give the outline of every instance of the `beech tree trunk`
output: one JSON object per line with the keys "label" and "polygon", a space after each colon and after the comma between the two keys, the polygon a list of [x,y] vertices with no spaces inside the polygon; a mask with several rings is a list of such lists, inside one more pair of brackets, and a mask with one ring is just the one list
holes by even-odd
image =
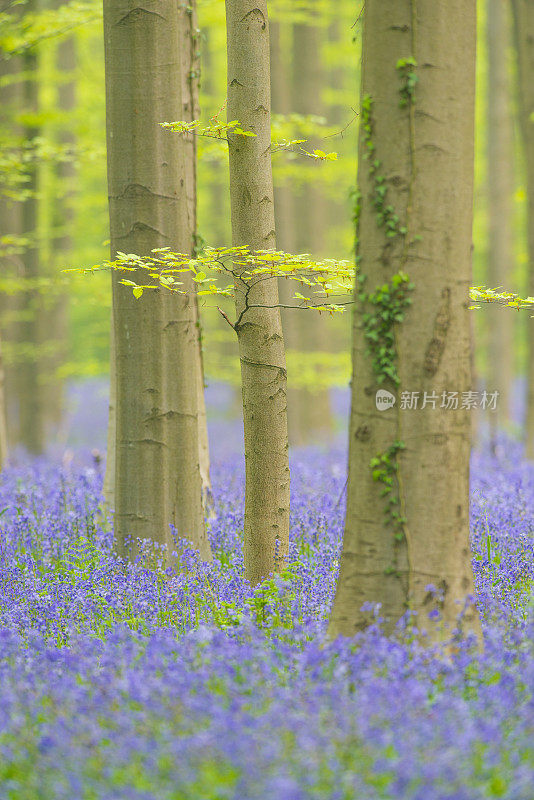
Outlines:
{"label": "beech tree trunk", "polygon": [[[63,412],[64,380],[57,377],[57,370],[65,361],[68,336],[68,317],[69,297],[68,292],[51,298],[42,298],[42,323],[45,335],[51,347],[49,355],[42,360],[43,384],[42,390],[43,410],[47,435],[58,432],[61,423]],[[73,203],[76,169],[73,163],[68,161],[59,161],[55,171],[55,190],[53,201],[51,257],[50,272],[53,278],[62,269],[69,265],[69,254],[72,250],[71,228],[74,218]],[[71,36],[58,41],[56,60],[58,70],[64,80],[57,88],[57,107],[67,116],[74,111],[76,104],[76,88],[74,76],[77,61],[75,37]],[[58,135],[58,141],[61,145],[74,147],[75,137],[67,122]],[[66,75],[71,79],[65,80]]]}
{"label": "beech tree trunk", "polygon": [[[488,110],[487,145],[489,220],[488,287],[510,287],[514,269],[513,224],[513,205],[514,177],[511,86],[508,65],[508,58],[510,42],[510,18],[508,0],[488,0],[487,11],[488,77]],[[489,305],[487,312],[489,358],[488,391],[499,391],[496,412],[489,412],[493,438],[497,429],[508,426],[510,419],[510,404],[513,375],[513,335],[514,317],[507,308]]]}
{"label": "beech tree trunk", "polygon": [[[358,183],[361,194],[357,255],[361,278],[357,285],[353,332],[353,367],[346,522],[338,582],[328,634],[351,636],[365,628],[372,618],[363,603],[380,603],[386,631],[390,631],[408,609],[417,613],[416,626],[427,631],[429,641],[448,639],[467,595],[474,594],[469,539],[469,489],[470,411],[461,409],[463,392],[471,391],[469,289],[471,276],[474,134],[475,0],[367,0],[363,14],[362,102]],[[380,366],[373,368],[372,341],[372,324],[383,324],[393,337],[384,343],[394,351],[384,366],[396,368],[400,382],[398,386]],[[375,315],[395,310],[395,297],[403,310],[402,296],[394,293],[392,277],[400,271],[407,273],[414,288],[405,292],[414,302],[397,322]],[[478,613],[468,602],[463,618],[463,630],[480,635]],[[396,396],[395,406],[378,410],[376,393],[381,387]],[[459,392],[458,410],[441,408],[442,392]],[[402,407],[402,392],[420,392],[417,410]],[[438,396],[435,409],[429,400],[423,409],[424,392]],[[388,499],[398,517],[386,520]],[[418,76],[413,103],[413,72]],[[385,216],[381,225],[376,222],[380,209]],[[430,610],[438,612],[439,620],[428,617]],[[393,446],[388,462],[380,459]]]}
{"label": "beech tree trunk", "polygon": [[[198,301],[195,295],[194,313],[198,352],[197,363],[197,385],[199,462],[202,490],[202,497],[204,513],[212,513],[212,491],[210,475],[210,459],[206,409],[204,391],[204,377],[202,343],[202,325]],[[198,93],[200,74],[200,55],[196,11],[195,6],[191,6],[191,12],[188,16],[189,26],[188,46],[183,51],[183,74],[185,78],[183,85],[184,96],[189,95],[188,103],[184,104],[185,120],[192,121],[199,118],[200,114]],[[198,233],[197,214],[197,138],[192,136],[184,141],[186,153],[188,218],[191,229],[191,238],[188,250],[192,255],[195,251],[195,237]]]}
{"label": "beech tree trunk", "polygon": [[4,383],[4,371],[1,347],[1,340],[0,343],[0,471],[3,467],[8,457],[8,442],[7,437],[6,414]]}
{"label": "beech tree trunk", "polygon": [[[521,129],[524,149],[527,197],[527,229],[529,262],[527,296],[534,296],[534,125],[530,116],[534,113],[534,5],[528,0],[512,0],[513,17],[518,70],[518,95]],[[534,460],[534,319],[529,317],[527,325],[528,334],[527,339],[527,402],[525,432],[526,442],[525,454],[530,460]]]}
{"label": "beech tree trunk", "polygon": [[[199,457],[198,363],[199,359],[194,290],[188,274],[183,278],[187,296],[171,294],[159,289],[149,290],[137,301],[130,288],[120,284],[121,274],[113,275],[113,308],[116,374],[115,535],[118,553],[128,555],[128,539],[146,538],[174,549],[168,525],[173,522],[179,537],[187,538],[205,560],[211,558],[204,522]],[[139,7],[133,0],[104,0],[109,203],[112,258],[118,250],[147,256],[155,246],[169,246],[181,252],[191,252],[194,223],[190,202],[195,187],[191,186],[190,146],[159,126],[159,122],[185,119],[191,112],[192,28],[193,5],[179,6],[170,0],[154,0],[149,9]],[[133,274],[133,279],[147,284],[147,272]]]}
{"label": "beech tree trunk", "polygon": [[[21,319],[19,327],[20,342],[23,346],[22,357],[17,367],[17,382],[19,402],[19,432],[18,439],[31,455],[41,455],[45,446],[42,378],[40,366],[40,349],[43,342],[42,317],[42,298],[34,288],[29,288],[21,296]],[[22,203],[22,223],[23,233],[30,241],[22,257],[24,268],[24,277],[30,281],[35,281],[39,276],[41,271],[37,224],[38,226],[38,165],[35,161],[29,169],[29,180],[25,186],[31,194]],[[32,49],[25,52],[22,59],[24,71],[27,77],[23,85],[23,96],[24,110],[29,114],[37,114],[39,105],[37,73],[38,59],[36,51]],[[24,128],[24,136],[30,143],[41,133],[34,121]],[[31,12],[35,9],[31,2],[26,8]]]}
{"label": "beech tree trunk", "polygon": [[[309,6],[312,16],[308,24],[293,25],[293,54],[292,107],[295,112],[304,115],[325,116],[325,107],[321,95],[326,83],[326,76],[322,61],[321,46],[325,33],[316,20],[318,8],[317,0]],[[309,252],[315,258],[325,257],[325,242],[328,219],[328,206],[321,183],[321,171],[327,165],[318,163],[313,165],[317,171],[313,179],[305,184],[301,195],[296,198],[296,253]],[[305,445],[314,441],[327,440],[332,431],[333,423],[329,389],[296,388],[291,392],[289,421],[291,440],[294,444]],[[292,312],[295,316],[296,342],[292,347],[305,353],[324,351],[329,334],[328,317]],[[324,149],[325,143],[318,136],[308,141],[305,146],[311,153],[315,147]]]}
{"label": "beech tree trunk", "polygon": [[116,379],[115,353],[113,312],[112,310],[110,332],[110,348],[109,381],[108,424],[107,431],[106,454],[106,466],[103,484],[103,495],[105,508],[109,511],[113,511],[115,504],[115,481],[116,459]]}
{"label": "beech tree trunk", "polygon": [[[289,538],[289,475],[286,394],[287,379],[284,346],[278,303],[277,280],[257,282],[248,296],[248,303],[257,307],[247,310],[237,328],[241,366],[245,446],[246,479],[244,547],[245,574],[252,583],[257,583],[274,571],[280,570],[286,563]],[[256,133],[255,138],[229,134],[230,190],[233,246],[246,245],[254,249],[275,248],[275,231],[270,141],[269,33],[266,0],[226,0],[228,79],[227,120],[238,120],[244,129]],[[245,307],[246,290],[243,286],[236,291],[236,311],[238,320]]]}
{"label": "beech tree trunk", "polygon": [[[17,444],[14,435],[17,427],[14,421],[18,412],[15,391],[15,368],[12,364],[7,370],[4,365],[3,355],[0,355],[0,467],[4,464],[8,454],[9,444]],[[10,82],[5,85],[0,85],[0,126],[15,135],[16,129],[13,122],[13,114],[21,107],[21,83]],[[22,232],[21,203],[12,200],[5,196],[4,187],[0,185],[0,236],[20,236]],[[15,321],[20,299],[17,295],[2,294],[0,298],[0,348],[6,340],[11,346],[17,336],[17,326]],[[19,255],[8,253],[0,249],[0,268],[4,277],[19,276],[23,274],[23,266]],[[0,78],[10,76],[21,70],[20,58],[8,58],[0,57]],[[8,419],[10,439],[8,442],[7,423]],[[4,13],[15,13],[12,8]]]}
{"label": "beech tree trunk", "polygon": [[[291,111],[291,84],[288,80],[291,63],[291,50],[282,46],[282,27],[280,23],[270,22],[270,48],[271,104],[273,113],[288,115]],[[275,226],[277,247],[289,253],[297,253],[296,236],[296,197],[289,181],[277,186],[275,171],[274,196]],[[290,444],[298,446],[303,443],[302,428],[302,391],[292,386],[292,375],[289,373],[287,394],[288,434]],[[302,321],[299,317],[302,312],[281,308],[282,329],[286,348],[296,350],[302,349],[301,341]],[[290,305],[297,286],[293,281],[281,278],[279,282],[279,296],[282,304]]]}

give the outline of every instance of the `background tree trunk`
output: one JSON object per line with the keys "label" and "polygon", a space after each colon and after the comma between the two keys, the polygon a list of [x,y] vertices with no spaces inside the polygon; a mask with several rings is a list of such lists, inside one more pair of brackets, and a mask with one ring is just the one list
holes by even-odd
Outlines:
{"label": "background tree trunk", "polygon": [[111,316],[110,345],[109,386],[108,423],[107,432],[106,465],[103,486],[104,505],[108,511],[112,511],[115,507],[115,481],[116,459],[116,378],[114,331],[113,312]]}
{"label": "background tree trunk", "polygon": [[[5,365],[2,351],[1,375],[2,383],[0,402],[0,462],[5,463],[9,445],[13,446],[17,443],[19,406],[16,390],[15,374],[16,368],[12,358],[9,365]],[[19,126],[14,123],[14,116],[22,104],[22,80],[0,85],[0,125],[14,137],[20,134]],[[17,316],[20,304],[20,296],[3,293],[0,296],[0,317],[2,346],[5,341],[12,349],[17,340],[18,331]],[[0,195],[0,236],[22,236],[22,207],[21,203],[9,198],[1,186]],[[4,277],[21,277],[23,273],[23,264],[17,247],[11,250],[1,248],[0,253],[0,268]],[[0,51],[0,79],[16,75],[22,69],[20,57],[5,58]],[[3,13],[16,13],[14,8]]]}
{"label": "background tree trunk", "polygon": [[[326,83],[326,76],[322,61],[321,45],[327,31],[319,26],[317,17],[318,5],[316,1],[310,6],[311,16],[308,23],[293,25],[292,110],[298,114],[324,117],[326,109],[321,95]],[[325,243],[329,210],[321,182],[321,169],[327,165],[319,163],[313,165],[316,175],[304,185],[303,191],[295,200],[297,208],[296,216],[295,245],[297,253],[308,252],[315,258],[325,257]],[[304,445],[327,438],[332,434],[333,422],[328,388],[312,391],[306,388],[295,388],[289,396],[289,427],[292,444]],[[329,320],[323,316],[292,312],[295,316],[296,341],[287,346],[306,353],[312,353],[324,350],[329,337]],[[316,148],[324,149],[326,143],[317,138],[310,139],[304,146],[310,153]]]}
{"label": "background tree trunk", "polygon": [[[475,49],[475,0],[454,0],[366,0],[363,24],[362,110],[360,133],[359,186],[361,193],[358,254],[364,293],[373,294],[402,269],[414,284],[412,304],[402,321],[392,323],[394,357],[385,359],[398,370],[399,387],[389,377],[380,385],[367,349],[362,311],[374,315],[382,311],[366,297],[358,298],[353,329],[353,378],[346,522],[339,577],[328,635],[354,635],[369,623],[369,613],[360,609],[365,602],[380,602],[386,630],[391,630],[408,608],[418,613],[417,626],[428,631],[430,641],[449,637],[465,596],[474,593],[469,541],[469,489],[470,411],[440,409],[442,392],[463,392],[471,391],[469,288],[471,276]],[[401,391],[437,394],[436,408],[401,409]],[[375,395],[380,386],[396,394],[396,405],[386,410],[377,410]],[[480,633],[477,611],[469,604],[462,619],[465,630]],[[399,60],[413,58],[419,65],[414,104],[407,93],[408,80],[415,68]],[[389,461],[370,464],[400,440],[406,447],[389,455]],[[389,525],[386,515],[388,497],[401,517]],[[393,289],[384,300],[385,311],[395,309]],[[432,620],[426,615],[436,604],[442,620]],[[382,477],[391,481],[391,492],[384,497]],[[376,225],[379,209],[386,215],[382,225]],[[434,600],[427,585],[432,584],[440,594]]]}
{"label": "background tree trunk", "polygon": [[[212,513],[212,492],[210,474],[210,459],[206,409],[204,393],[204,376],[202,346],[202,324],[198,300],[195,295],[195,323],[198,352],[197,361],[198,443],[199,441],[199,463],[204,513]],[[184,119],[190,122],[200,117],[199,100],[199,87],[201,63],[200,58],[200,39],[195,5],[191,5],[191,12],[186,19],[189,23],[189,28],[184,30],[183,51],[184,60],[183,67],[183,97],[189,96],[189,100],[184,106]],[[197,247],[198,226],[197,217],[197,140],[194,135],[184,141],[186,152],[188,218],[191,226],[191,237],[187,252],[194,254]]]}
{"label": "background tree trunk", "polygon": [[[508,66],[510,38],[510,18],[507,0],[488,0],[487,10],[488,76],[488,162],[489,240],[487,285],[491,287],[510,287],[514,269],[513,224],[513,207],[514,175],[511,85]],[[499,391],[496,412],[489,412],[493,440],[497,429],[510,424],[510,404],[513,375],[513,337],[514,315],[506,312],[510,310],[496,305],[488,307],[487,322],[489,332],[488,391]]]}
{"label": "background tree trunk", "polygon": [[[21,357],[16,370],[19,404],[19,428],[18,441],[33,455],[43,454],[45,443],[41,362],[41,347],[43,342],[42,317],[43,299],[38,291],[30,287],[22,293],[19,332],[19,340],[22,346]],[[29,168],[29,180],[25,188],[31,193],[22,203],[22,231],[30,241],[22,257],[25,278],[32,282],[36,281],[41,274],[39,233],[38,228],[38,183],[39,166],[36,159]],[[35,49],[25,50],[22,60],[25,77],[23,88],[24,111],[29,115],[29,123],[24,126],[24,135],[28,142],[33,142],[40,133],[35,117],[39,108],[38,57]],[[27,11],[34,11],[36,7],[33,1],[26,6]]]}
{"label": "background tree trunk", "polygon": [[[528,0],[512,0],[513,17],[518,70],[518,97],[525,163],[527,198],[527,229],[529,266],[527,296],[534,296],[534,125],[531,116],[534,111],[534,5]],[[526,449],[525,454],[528,459],[534,460],[534,318],[529,318],[527,322],[527,402],[525,432]]]}
{"label": "background tree trunk", "polygon": [[[189,276],[184,277],[186,296],[165,293],[159,289],[147,291],[138,302],[129,288],[120,284],[120,273],[113,276],[113,296],[116,372],[116,437],[115,534],[118,552],[126,556],[128,537],[148,538],[173,548],[168,523],[176,525],[177,536],[187,538],[206,560],[211,556],[205,530],[199,462],[198,380],[199,356],[193,288]],[[137,6],[133,0],[104,1],[109,192],[112,258],[118,250],[147,256],[155,246],[169,246],[182,252],[191,252],[194,223],[189,199],[194,190],[190,183],[191,167],[185,164],[193,150],[180,139],[160,127],[159,122],[183,119],[191,112],[191,96],[187,84],[192,66],[191,22],[189,10],[168,0],[155,0],[149,11]],[[147,272],[133,273],[133,279],[147,283]]]}
{"label": "background tree trunk", "polygon": [[[287,77],[291,77],[291,53],[282,48],[282,24],[277,22],[270,22],[270,45],[271,108],[273,113],[288,115],[292,112],[291,97],[291,84]],[[296,199],[291,185],[287,181],[278,186],[274,183],[274,204],[276,239],[277,247],[289,253],[297,253],[296,236],[297,227],[295,211]],[[288,437],[291,445],[298,445],[303,443],[301,420],[303,391],[291,386],[292,375],[288,375],[287,403],[288,425]],[[287,349],[301,350],[301,339],[302,321],[300,312],[281,308],[281,318],[285,345]],[[278,285],[280,301],[284,304],[289,305],[298,284],[286,279],[279,279]]]}
{"label": "background tree trunk", "polygon": [[8,457],[8,445],[6,419],[5,390],[4,392],[4,371],[0,339],[0,471],[3,467]]}
{"label": "background tree trunk", "polygon": [[[255,584],[286,564],[289,538],[289,472],[287,426],[287,382],[284,345],[279,308],[267,308],[278,304],[277,280],[262,280],[248,295],[248,304],[264,306],[247,310],[237,330],[241,364],[245,445],[246,479],[244,551],[246,577]],[[226,0],[228,76],[227,120],[238,120],[243,128],[255,132],[256,138],[229,134],[230,190],[233,246],[247,245],[254,249],[275,248],[275,231],[270,141],[270,103],[269,36],[266,0]],[[236,291],[236,311],[238,319],[245,307],[245,287]]]}
{"label": "background tree trunk", "polygon": [[[43,299],[42,324],[50,350],[43,362],[43,384],[42,388],[43,410],[47,438],[59,430],[63,413],[64,381],[58,377],[58,368],[65,363],[67,356],[69,294],[64,293]],[[73,245],[71,232],[74,220],[73,204],[76,169],[73,161],[60,160],[56,168],[54,178],[54,193],[52,201],[52,232],[50,274],[53,279],[59,271],[69,266]],[[75,136],[69,124],[69,115],[74,112],[76,105],[76,91],[75,72],[77,64],[75,36],[70,36],[58,41],[56,58],[57,68],[62,78],[57,91],[57,106],[59,111],[65,115],[57,140],[60,145],[72,148],[74,159]]]}

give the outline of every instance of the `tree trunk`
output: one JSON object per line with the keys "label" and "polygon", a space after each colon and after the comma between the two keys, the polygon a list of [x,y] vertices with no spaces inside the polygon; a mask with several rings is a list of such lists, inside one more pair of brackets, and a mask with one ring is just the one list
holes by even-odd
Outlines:
{"label": "tree trunk", "polygon": [[[449,638],[464,599],[474,591],[469,540],[469,488],[470,412],[462,408],[462,393],[471,390],[469,299],[472,232],[475,53],[475,0],[366,0],[363,24],[362,102],[358,183],[361,194],[358,253],[359,273],[353,331],[353,368],[346,523],[338,583],[328,635],[353,635],[370,623],[364,602],[379,603],[388,632],[408,609],[417,612],[416,625],[428,631],[428,642]],[[480,634],[477,611],[468,602],[463,618],[463,629]],[[376,392],[381,388],[396,394],[396,404],[384,410],[377,409]],[[441,408],[442,392],[459,392],[458,410]],[[418,410],[403,408],[401,392],[419,392]],[[424,393],[436,393],[437,402],[422,408]],[[441,619],[431,619],[426,612],[437,610]],[[409,276],[413,289],[402,279],[401,271]],[[418,77],[413,102],[414,72]]]}
{"label": "tree trunk", "polygon": [[[280,23],[272,22],[270,26],[270,65],[272,112],[287,115],[291,113],[291,85],[287,79],[290,68],[290,59],[287,51],[283,50],[281,40],[282,31]],[[280,185],[276,185],[276,171],[274,171],[274,200],[275,224],[277,246],[286,252],[293,253],[298,252],[296,242],[296,199],[291,186],[287,181]],[[293,376],[289,373],[287,395],[288,433],[291,446],[298,446],[305,443],[305,435],[301,421],[303,417],[303,390],[291,386]],[[302,326],[303,320],[299,318],[301,312],[285,309],[281,309],[281,316],[284,339],[286,348],[296,350],[302,349]],[[290,305],[297,286],[293,281],[282,278],[278,280],[280,301],[286,305]]]}
{"label": "tree trunk", "polygon": [[[120,284],[121,274],[113,275],[113,304],[116,370],[116,427],[115,536],[118,553],[126,556],[128,538],[144,538],[173,547],[168,524],[174,523],[178,536],[188,539],[205,560],[211,558],[202,509],[202,491],[199,465],[198,348],[193,282],[187,274],[183,279],[186,296],[170,294],[158,289],[147,291],[141,300],[134,299],[131,289]],[[118,250],[147,256],[154,247],[167,246],[182,252],[191,252],[194,223],[190,202],[195,187],[191,186],[191,147],[159,126],[159,122],[183,119],[191,112],[190,73],[192,67],[191,7],[178,6],[170,0],[155,0],[149,11],[137,6],[133,0],[104,1],[107,114],[108,171],[112,258]],[[133,273],[133,279],[146,284],[147,272]]]}
{"label": "tree trunk", "polygon": [[[518,69],[518,96],[522,137],[523,141],[526,173],[527,203],[527,228],[529,265],[527,290],[529,296],[534,296],[534,127],[531,116],[534,112],[534,6],[527,0],[512,0]],[[525,457],[534,461],[534,319],[529,317],[527,328],[527,402],[525,431],[526,441]]]}
{"label": "tree trunk", "polygon": [[[488,147],[487,151],[489,219],[488,287],[509,287],[514,268],[513,227],[513,205],[514,175],[512,127],[511,90],[508,62],[510,39],[510,22],[507,0],[488,0],[487,11],[488,75]],[[513,375],[513,334],[514,316],[505,308],[493,305],[487,309],[489,359],[488,390],[500,392],[495,412],[489,412],[493,439],[498,428],[506,427],[510,422],[510,404]]]}
{"label": "tree trunk", "polygon": [[[42,390],[44,419],[47,433],[57,432],[61,424],[63,409],[64,381],[57,377],[57,370],[65,362],[67,353],[69,294],[65,293],[50,299],[43,298],[42,323],[47,340],[52,346],[49,354],[43,361],[43,385]],[[53,234],[50,270],[52,277],[60,270],[69,264],[69,255],[72,249],[71,227],[74,219],[73,201],[76,169],[73,163],[68,161],[57,163],[55,174],[55,192],[52,199],[53,207],[52,222]],[[59,110],[67,114],[72,113],[76,105],[76,87],[73,73],[76,67],[76,44],[74,36],[70,36],[58,42],[56,60],[58,72],[64,79],[66,74],[71,78],[58,86],[57,97],[57,105]],[[61,145],[74,147],[75,137],[68,124],[64,124],[57,138]]]}
{"label": "tree trunk", "polygon": [[[279,308],[277,282],[274,278],[257,283],[247,297],[249,304],[264,306],[247,310],[237,328],[241,365],[245,446],[246,480],[244,548],[245,575],[254,584],[284,566],[287,558],[289,537],[289,476],[286,397],[287,380],[284,347]],[[266,0],[226,0],[228,76],[228,120],[238,120],[244,129],[255,132],[256,138],[229,134],[230,190],[233,246],[246,245],[254,249],[275,248],[275,232],[270,140],[269,36]],[[236,290],[236,311],[238,320],[245,307],[245,287]]]}
{"label": "tree trunk", "polygon": [[[321,94],[325,85],[325,72],[322,62],[321,48],[323,32],[317,24],[313,24],[318,5],[316,1],[309,9],[314,13],[309,24],[298,24],[293,27],[293,78],[292,82],[293,96],[292,104],[294,112],[305,115],[325,116],[325,109]],[[325,241],[328,207],[321,184],[321,169],[325,164],[316,164],[317,174],[313,182],[305,184],[303,194],[296,198],[295,238],[296,253],[309,252],[315,258],[325,257]],[[295,388],[289,400],[294,402],[295,413],[290,413],[290,431],[293,422],[292,443],[302,445],[329,438],[332,432],[333,422],[328,389],[312,390],[305,388]],[[293,348],[304,353],[323,351],[329,336],[329,322],[325,317],[294,312],[297,335]],[[305,143],[308,151],[326,146],[319,138],[314,138]]]}
{"label": "tree trunk", "polygon": [[116,459],[116,380],[115,354],[113,312],[111,316],[110,337],[109,391],[108,420],[106,458],[106,468],[104,477],[103,488],[104,505],[107,511],[112,511],[115,507],[115,481]]}
{"label": "tree trunk", "polygon": [[3,467],[8,457],[8,442],[7,437],[6,414],[4,383],[4,371],[1,347],[1,340],[0,343],[0,471]]}
{"label": "tree trunk", "polygon": [[[3,466],[8,453],[8,446],[16,444],[18,406],[16,390],[15,375],[16,365],[4,366],[3,358],[0,365],[1,379],[0,406],[0,461]],[[14,123],[14,114],[20,109],[22,102],[21,96],[22,82],[10,82],[5,85],[0,85],[0,125],[14,137],[21,132]],[[22,208],[21,203],[8,198],[0,185],[0,236],[20,236],[22,232]],[[0,299],[1,340],[12,346],[17,340],[18,327],[16,323],[16,318],[20,302],[20,296],[3,294]],[[19,254],[6,254],[3,250],[0,254],[0,268],[5,278],[15,276],[20,277],[23,273],[23,265]],[[0,57],[0,77],[12,76],[22,69],[20,58],[13,57],[8,59]],[[14,8],[4,13],[16,13]]]}
{"label": "tree trunk", "polygon": [[[202,324],[198,300],[195,296],[195,323],[198,352],[197,361],[198,440],[199,446],[199,463],[202,491],[203,510],[206,515],[213,512],[208,429],[204,390],[204,377],[202,343]],[[183,53],[183,89],[184,97],[189,96],[188,102],[184,106],[185,120],[192,121],[200,117],[199,101],[200,57],[196,10],[194,4],[189,15],[189,33]],[[191,226],[191,238],[187,252],[194,254],[196,247],[196,237],[198,233],[197,210],[197,140],[194,135],[184,141],[186,152],[188,218]]]}
{"label": "tree trunk", "polygon": [[[35,289],[29,287],[21,296],[21,320],[19,328],[20,341],[24,349],[17,371],[17,381],[20,406],[19,411],[19,441],[31,455],[40,455],[44,451],[45,443],[42,378],[40,366],[40,350],[43,342],[42,319],[42,298]],[[38,239],[38,165],[35,161],[29,169],[29,180],[25,187],[31,194],[22,204],[22,226],[24,234],[30,241],[22,257],[24,268],[24,277],[31,282],[36,280],[40,274],[40,249]],[[37,114],[39,105],[39,86],[37,78],[38,58],[35,50],[27,50],[23,57],[23,68],[27,78],[24,82],[23,95],[24,111],[29,114]],[[30,142],[39,136],[40,131],[33,120],[24,130],[25,138]],[[30,11],[34,10],[33,3],[25,7]]]}

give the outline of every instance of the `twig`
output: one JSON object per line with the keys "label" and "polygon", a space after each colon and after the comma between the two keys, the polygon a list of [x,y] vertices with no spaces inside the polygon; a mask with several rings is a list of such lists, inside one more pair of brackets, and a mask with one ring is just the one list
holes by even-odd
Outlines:
{"label": "twig", "polygon": [[230,326],[234,331],[236,330],[236,326],[231,321],[226,313],[218,306],[217,305],[217,309]]}
{"label": "twig", "polygon": [[356,25],[357,25],[361,18],[363,14],[365,7],[365,3],[363,3],[360,11],[357,18],[351,27],[352,30]]}

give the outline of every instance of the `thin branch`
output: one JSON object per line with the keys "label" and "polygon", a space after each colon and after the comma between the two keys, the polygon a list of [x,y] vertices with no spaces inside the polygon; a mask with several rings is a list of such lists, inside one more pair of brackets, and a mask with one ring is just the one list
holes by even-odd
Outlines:
{"label": "thin branch", "polygon": [[[290,309],[311,310],[315,310],[324,306],[320,305],[302,305],[298,306],[282,304],[269,305],[257,304],[250,304],[247,308],[259,308],[270,309],[281,308]],[[334,305],[339,306],[346,306],[355,304],[353,300],[347,302],[337,303]]]}
{"label": "thin branch", "polygon": [[218,306],[217,305],[217,310],[219,311],[222,316],[234,331],[236,330],[234,323],[232,323],[227,314]]}
{"label": "thin branch", "polygon": [[324,139],[332,138],[338,136],[342,138],[344,133],[352,124],[359,116],[359,112],[357,111],[351,106],[351,110],[353,111],[354,115],[352,119],[348,123],[341,131],[322,137]]}
{"label": "thin branch", "polygon": [[364,2],[360,11],[357,18],[351,27],[352,30],[356,25],[357,25],[361,18],[364,12],[365,8],[365,2]]}

